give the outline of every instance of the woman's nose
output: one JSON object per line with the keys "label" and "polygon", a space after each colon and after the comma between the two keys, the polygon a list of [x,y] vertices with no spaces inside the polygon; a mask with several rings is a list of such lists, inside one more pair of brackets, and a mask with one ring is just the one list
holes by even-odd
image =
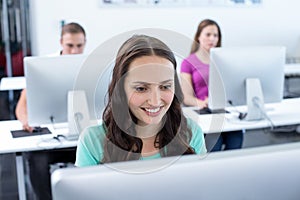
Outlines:
{"label": "woman's nose", "polygon": [[148,102],[148,103],[153,106],[159,106],[161,102],[161,98],[160,91],[159,89],[154,89],[152,90],[151,91],[149,95]]}

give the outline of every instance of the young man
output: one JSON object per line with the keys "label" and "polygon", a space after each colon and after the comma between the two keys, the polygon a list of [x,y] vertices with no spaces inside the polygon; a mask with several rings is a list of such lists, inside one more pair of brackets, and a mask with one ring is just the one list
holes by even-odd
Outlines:
{"label": "young man", "polygon": [[[79,54],[83,53],[86,42],[86,36],[85,31],[79,24],[75,23],[70,23],[68,24],[67,24],[62,27],[61,36],[60,42],[62,49],[59,53],[52,55],[58,55],[75,54]],[[31,132],[33,131],[33,128],[28,125],[27,101],[26,94],[26,89],[24,89],[21,93],[21,94],[16,107],[15,113],[18,120],[21,121],[24,130]]]}
{"label": "young man", "polygon": [[[37,199],[46,200],[51,200],[52,196],[51,192],[50,167],[51,164],[60,163],[74,163],[76,155],[76,147],[71,148],[59,149],[45,151],[35,151],[26,153],[24,157],[28,163],[30,180],[32,186]],[[79,54],[83,53],[85,47],[86,41],[86,36],[85,31],[79,24],[75,23],[69,23],[62,27],[60,43],[62,48],[60,51],[52,55],[53,56],[71,54]],[[27,131],[32,132],[33,128],[28,125],[27,103],[26,94],[26,88],[22,92],[16,107],[16,116],[19,121],[23,124],[23,129]]]}

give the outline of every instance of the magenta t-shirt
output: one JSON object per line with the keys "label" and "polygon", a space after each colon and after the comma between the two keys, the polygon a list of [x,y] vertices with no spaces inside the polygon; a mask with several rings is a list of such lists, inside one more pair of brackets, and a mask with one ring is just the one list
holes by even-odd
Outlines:
{"label": "magenta t-shirt", "polygon": [[204,100],[206,96],[207,98],[208,96],[208,84],[209,64],[205,64],[201,61],[199,59],[196,55],[195,53],[194,53],[189,56],[183,60],[180,71],[186,73],[190,74],[192,78],[193,90],[194,88],[195,96],[199,99]]}

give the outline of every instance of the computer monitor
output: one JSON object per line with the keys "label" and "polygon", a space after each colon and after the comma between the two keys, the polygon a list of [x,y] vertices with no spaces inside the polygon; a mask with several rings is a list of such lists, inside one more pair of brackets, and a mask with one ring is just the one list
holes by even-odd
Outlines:
{"label": "computer monitor", "polygon": [[268,200],[280,200],[285,199],[294,200],[298,200],[300,193],[299,189],[300,181],[300,143],[292,143],[288,144],[268,146],[268,147],[249,148],[236,151],[228,151],[208,154],[206,157],[196,155],[177,157],[172,157],[152,160],[140,161],[132,161],[88,167],[60,169],[53,172],[51,179],[53,200],[63,200],[67,199],[86,200],[114,200],[121,199],[140,200],[167,199],[180,200],[184,199],[195,200],[218,200],[222,199],[239,200],[243,199]]}
{"label": "computer monitor", "polygon": [[231,47],[213,48],[210,52],[210,60],[209,81],[208,85],[209,89],[209,108],[213,110],[218,109],[223,109],[230,104],[234,106],[243,105],[248,105],[248,110],[246,119],[251,120],[258,120],[264,118],[265,114],[264,109],[264,103],[280,102],[283,99],[284,83],[285,47],[275,46],[244,46],[242,47]]}
{"label": "computer monitor", "polygon": [[[100,66],[99,63],[94,62],[96,56],[92,56],[90,60],[88,55],[65,55],[49,57],[49,56],[24,57],[27,96],[28,118],[29,125],[34,126],[40,126],[44,124],[63,123],[68,121],[69,129],[69,134],[74,134],[78,136],[78,133],[93,120],[99,119],[104,108],[106,94],[110,77],[110,71]],[[84,68],[90,67],[91,63],[95,63],[95,69],[92,69],[95,80],[91,81],[91,73],[85,73],[81,70]],[[78,82],[79,77],[89,83],[88,85],[82,86]],[[97,116],[94,114],[98,112]]]}

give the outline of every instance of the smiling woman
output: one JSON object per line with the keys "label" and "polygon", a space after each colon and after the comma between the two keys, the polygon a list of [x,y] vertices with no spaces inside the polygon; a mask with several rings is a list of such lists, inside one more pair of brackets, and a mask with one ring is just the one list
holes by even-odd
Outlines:
{"label": "smiling woman", "polygon": [[150,159],[171,156],[178,156],[186,154],[204,154],[206,150],[203,134],[201,128],[193,121],[184,117],[181,109],[181,105],[183,98],[176,71],[176,61],[173,53],[163,42],[153,37],[142,35],[135,35],[127,40],[120,48],[117,55],[110,85],[108,91],[108,102],[103,114],[103,124],[96,126],[90,127],[82,134],[77,147],[76,166],[86,166],[121,161]]}
{"label": "smiling woman", "polygon": [[129,103],[129,107],[131,111],[138,119],[137,124],[140,125],[155,124],[159,124],[165,114],[169,108],[172,102],[174,95],[174,71],[173,64],[167,59],[156,56],[144,56],[134,60],[130,65],[129,70],[125,79],[125,91],[128,98]]}

